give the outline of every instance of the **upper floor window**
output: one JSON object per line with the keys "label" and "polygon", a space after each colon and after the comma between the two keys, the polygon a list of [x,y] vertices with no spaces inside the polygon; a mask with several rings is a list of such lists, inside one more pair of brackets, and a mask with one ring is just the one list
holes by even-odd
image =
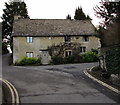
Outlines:
{"label": "upper floor window", "polygon": [[69,36],[65,36],[64,38],[65,42],[70,42],[71,41],[71,37]]}
{"label": "upper floor window", "polygon": [[26,56],[29,58],[33,57],[33,52],[26,52]]}
{"label": "upper floor window", "polygon": [[32,43],[33,41],[33,37],[27,37],[27,41],[28,43]]}
{"label": "upper floor window", "polygon": [[83,36],[83,40],[84,42],[88,42],[89,41],[89,37],[87,36]]}

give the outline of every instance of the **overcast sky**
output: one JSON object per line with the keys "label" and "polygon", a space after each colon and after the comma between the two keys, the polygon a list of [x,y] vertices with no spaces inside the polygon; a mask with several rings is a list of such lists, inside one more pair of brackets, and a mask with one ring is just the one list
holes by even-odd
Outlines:
{"label": "overcast sky", "polygon": [[[102,0],[24,0],[27,6],[28,11],[28,15],[29,15],[31,19],[65,19],[68,14],[70,14],[72,18],[74,18],[75,10],[79,5],[80,8],[80,6],[82,7],[84,12],[90,16],[93,20],[94,21],[92,21],[94,25],[98,25],[99,20],[98,19],[95,15],[93,8],[94,7],[97,5],[99,5],[99,2]],[[1,9],[5,8],[5,2],[7,2],[10,0],[0,0],[0,17],[2,16],[3,12],[3,10]],[[2,21],[1,18],[0,21]]]}

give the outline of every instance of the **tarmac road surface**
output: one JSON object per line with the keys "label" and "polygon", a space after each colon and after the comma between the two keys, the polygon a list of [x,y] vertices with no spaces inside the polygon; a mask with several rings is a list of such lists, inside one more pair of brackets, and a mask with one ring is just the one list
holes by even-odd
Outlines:
{"label": "tarmac road surface", "polygon": [[3,78],[8,80],[17,88],[20,98],[21,103],[120,103],[120,96],[112,91],[106,88],[92,80],[87,77],[83,72],[84,69],[90,68],[93,66],[98,65],[98,63],[88,63],[78,64],[74,64],[47,66],[9,66],[8,63],[10,54],[3,56],[3,69],[2,67],[3,73]]}

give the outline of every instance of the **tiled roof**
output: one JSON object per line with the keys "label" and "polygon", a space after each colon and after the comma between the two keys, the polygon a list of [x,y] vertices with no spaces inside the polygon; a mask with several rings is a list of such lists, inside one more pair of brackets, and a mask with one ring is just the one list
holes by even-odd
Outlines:
{"label": "tiled roof", "polygon": [[54,36],[71,35],[91,35],[95,34],[95,29],[90,20],[76,20],[60,19],[22,19],[15,21],[13,25],[13,34],[11,35],[16,36]]}

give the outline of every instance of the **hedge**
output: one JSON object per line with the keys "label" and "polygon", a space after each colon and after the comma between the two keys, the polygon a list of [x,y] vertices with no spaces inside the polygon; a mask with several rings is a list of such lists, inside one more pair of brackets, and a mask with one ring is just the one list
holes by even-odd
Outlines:
{"label": "hedge", "polygon": [[120,74],[120,47],[114,47],[116,48],[112,48],[106,52],[105,63],[106,61],[106,66],[108,73],[113,74]]}
{"label": "hedge", "polygon": [[41,65],[41,59],[40,58],[38,59],[31,57],[33,58],[24,57],[19,61],[14,64],[17,65],[21,66],[28,65]]}
{"label": "hedge", "polygon": [[95,62],[98,61],[98,55],[95,53],[91,51],[89,52],[88,52],[85,54],[77,55],[79,54],[69,56],[67,57],[63,57],[65,58],[58,56],[52,56],[52,58],[51,63],[54,64],[62,64],[75,63],[80,63],[89,62],[87,63],[91,62]]}

